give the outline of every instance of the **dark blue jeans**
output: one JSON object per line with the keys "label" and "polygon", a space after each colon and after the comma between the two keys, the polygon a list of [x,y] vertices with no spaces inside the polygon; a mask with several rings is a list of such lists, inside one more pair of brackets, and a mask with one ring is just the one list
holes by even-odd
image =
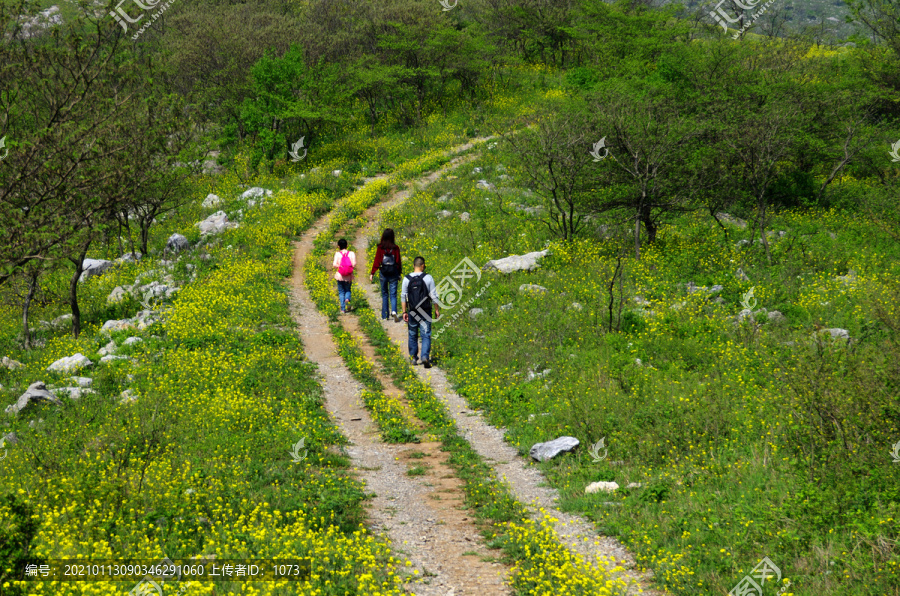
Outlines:
{"label": "dark blue jeans", "polygon": [[430,354],[431,334],[432,324],[428,320],[415,321],[410,315],[408,323],[408,336],[409,338],[408,345],[410,356],[417,357],[419,352],[418,340],[420,336],[422,345],[421,356],[421,360],[430,360]]}
{"label": "dark blue jeans", "polygon": [[382,319],[386,319],[390,316],[391,312],[397,312],[397,290],[399,278],[392,279],[386,278],[379,271],[379,277],[382,299]]}
{"label": "dark blue jeans", "polygon": [[338,291],[340,304],[340,308],[341,312],[344,312],[348,302],[351,298],[351,292],[352,282],[346,281],[338,281]]}

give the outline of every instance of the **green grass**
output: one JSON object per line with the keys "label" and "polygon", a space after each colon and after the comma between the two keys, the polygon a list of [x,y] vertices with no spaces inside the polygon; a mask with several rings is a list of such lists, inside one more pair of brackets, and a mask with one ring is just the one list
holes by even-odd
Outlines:
{"label": "green grass", "polygon": [[[774,561],[792,582],[792,594],[893,595],[900,580],[900,552],[897,548],[900,466],[892,465],[889,452],[900,437],[898,309],[894,297],[900,289],[900,248],[873,223],[853,214],[834,212],[777,212],[770,226],[789,235],[772,243],[772,266],[759,249],[735,246],[748,233],[732,228],[727,238],[702,214],[675,217],[636,263],[625,242],[622,294],[614,284],[612,333],[609,329],[609,285],[620,243],[585,238],[569,244],[554,242],[538,219],[496,204],[497,196],[474,188],[479,177],[498,183],[505,199],[532,205],[541,204],[514,179],[501,183],[498,174],[515,160],[497,148],[470,165],[484,168],[478,175],[461,168],[455,180],[444,179],[386,215],[382,225],[395,228],[402,251],[423,255],[438,283],[464,256],[481,265],[490,259],[544,249],[549,241],[551,253],[537,270],[506,275],[485,273],[464,291],[460,304],[484,291],[470,306],[486,311],[476,319],[452,310],[436,326],[433,353],[471,407],[483,409],[493,423],[508,428],[508,438],[524,455],[534,443],[568,434],[581,439],[583,449],[541,465],[551,484],[562,492],[561,506],[595,520],[599,531],[621,537],[666,588],[677,594],[728,592],[765,555]],[[732,324],[742,296],[753,286],[759,307],[782,312],[785,321]],[[688,280],[700,285],[722,284],[722,305],[684,288]],[[584,495],[585,485],[600,480],[616,481],[622,488],[613,495]],[[847,328],[853,342],[812,339],[816,328]],[[585,448],[604,437],[610,456],[595,464]],[[442,208],[472,214],[470,222],[436,216]],[[522,294],[518,288],[527,282],[548,287],[548,294]],[[652,302],[647,316],[633,299],[636,295]],[[741,267],[752,281],[741,281],[734,272]],[[398,364],[388,363],[386,370],[397,376]],[[852,268],[856,281],[840,281]],[[453,197],[439,204],[435,198],[448,193]],[[632,481],[644,488],[624,489]]]}
{"label": "green grass", "polygon": [[424,476],[427,472],[427,467],[421,465],[413,466],[407,470],[406,474],[411,477]]}

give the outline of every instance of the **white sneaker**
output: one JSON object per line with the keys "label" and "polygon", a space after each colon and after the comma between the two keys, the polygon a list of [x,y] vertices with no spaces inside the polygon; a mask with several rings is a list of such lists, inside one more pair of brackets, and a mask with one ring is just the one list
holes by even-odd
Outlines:
{"label": "white sneaker", "polygon": [[395,322],[399,322],[400,320],[400,318],[395,310],[391,312],[391,317],[393,318]]}

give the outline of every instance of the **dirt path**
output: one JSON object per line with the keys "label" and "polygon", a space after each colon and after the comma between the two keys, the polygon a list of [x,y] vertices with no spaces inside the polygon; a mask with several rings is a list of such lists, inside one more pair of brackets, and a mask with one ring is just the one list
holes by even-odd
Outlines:
{"label": "dirt path", "polygon": [[[446,404],[462,435],[493,469],[498,477],[507,483],[516,499],[528,507],[534,519],[539,519],[541,508],[555,520],[554,528],[563,544],[589,561],[598,561],[609,569],[617,564],[626,569],[625,575],[635,583],[629,593],[642,593],[648,596],[663,594],[648,587],[653,574],[638,572],[632,555],[616,538],[598,535],[592,523],[576,515],[562,512],[557,508],[558,492],[546,485],[546,480],[540,471],[519,455],[517,450],[504,440],[505,429],[495,427],[487,423],[479,412],[472,411],[464,400],[454,391],[444,372],[438,367],[427,369],[417,365],[416,373],[431,385],[437,397]],[[409,197],[410,193],[405,191],[394,195],[388,200],[368,210],[364,216],[369,223],[358,233],[355,243],[359,270],[368,272],[367,255],[368,241],[379,229],[379,218],[382,211],[399,205]],[[407,339],[406,325],[395,323],[390,319],[381,322],[392,341],[405,350]],[[381,313],[381,298],[378,284],[371,284],[366,281],[356,286],[364,288],[370,306],[376,313]],[[400,304],[398,287],[398,310]]]}
{"label": "dirt path", "polygon": [[[303,264],[313,247],[313,238],[327,226],[327,216],[319,220],[295,245],[292,284],[292,310],[308,359],[318,365],[324,392],[326,408],[342,432],[352,443],[346,450],[353,463],[355,472],[374,496],[368,509],[371,531],[387,533],[395,551],[404,554],[418,573],[418,579],[412,577],[405,587],[409,592],[422,596],[477,596],[510,594],[506,582],[509,567],[490,561],[494,554],[485,547],[471,516],[463,507],[461,484],[446,463],[447,455],[440,451],[437,443],[387,445],[381,442],[376,425],[363,406],[360,395],[363,388],[351,375],[338,354],[330,333],[327,318],[316,310],[306,287]],[[358,335],[354,317],[345,317],[347,330]],[[410,478],[406,472],[417,465],[424,474]],[[388,379],[382,379],[389,394],[391,385]]]}

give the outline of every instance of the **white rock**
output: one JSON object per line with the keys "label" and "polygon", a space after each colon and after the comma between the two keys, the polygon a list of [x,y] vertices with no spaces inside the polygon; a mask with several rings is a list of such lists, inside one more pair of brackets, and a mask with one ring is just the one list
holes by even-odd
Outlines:
{"label": "white rock", "polygon": [[519,292],[526,292],[545,293],[548,291],[545,287],[535,284],[522,284],[519,288]]}
{"label": "white rock", "polygon": [[114,261],[119,264],[124,263],[128,263],[140,261],[143,257],[142,253],[138,252],[128,252],[123,255]]}
{"label": "white rock", "polygon": [[19,34],[23,39],[27,39],[37,35],[41,31],[62,23],[62,18],[58,6],[54,5],[40,12],[34,17],[24,20]]}
{"label": "white rock", "polygon": [[76,387],[63,387],[50,390],[56,395],[65,394],[70,399],[76,400],[83,396],[83,395],[96,393],[94,390],[86,388]]}
{"label": "white rock", "polygon": [[737,278],[741,281],[749,281],[749,279],[746,274],[745,274],[741,268],[739,268],[736,272],[735,274]]}
{"label": "white rock", "polygon": [[83,281],[91,277],[98,276],[105,272],[115,264],[112,261],[100,259],[84,259],[82,267],[83,267],[83,271],[78,281]]}
{"label": "white rock", "polygon": [[164,284],[155,281],[139,288],[140,293],[143,295],[145,301],[148,301],[152,298],[157,298],[165,296],[168,294],[171,288]]}
{"label": "white rock", "polygon": [[124,330],[135,329],[135,325],[129,320],[107,320],[102,326],[100,330],[101,334],[109,334],[115,331],[120,331]]}
{"label": "white rock", "polygon": [[123,301],[127,298],[129,294],[128,290],[122,286],[117,286],[107,297],[107,304],[114,304],[119,303]]}
{"label": "white rock", "polygon": [[54,362],[46,368],[48,371],[57,372],[66,372],[70,373],[92,365],[93,363],[81,353],[77,353],[71,356],[62,358]]}
{"label": "white rock", "polygon": [[67,379],[76,384],[80,387],[85,388],[90,388],[92,385],[92,378],[88,377],[82,377],[77,376]]}
{"label": "white rock", "polygon": [[4,356],[0,361],[0,365],[10,370],[15,370],[23,368],[25,365],[22,363],[8,357]]}
{"label": "white rock", "polygon": [[448,193],[443,195],[437,199],[437,202],[442,203],[448,202],[452,197],[452,193]]}
{"label": "white rock", "polygon": [[477,188],[485,190],[494,190],[497,188],[493,184],[485,180],[479,180],[477,184],[476,185]]}
{"label": "white rock", "polygon": [[337,178],[338,176],[339,178],[343,170],[333,170],[332,173],[333,176]]}
{"label": "white rock", "polygon": [[115,353],[117,346],[114,340],[110,342],[100,349],[98,353],[102,356],[104,356]]}
{"label": "white rock", "polygon": [[499,310],[504,311],[505,311],[509,310],[513,308],[513,304],[512,303],[508,303],[499,307]]}
{"label": "white rock", "polygon": [[716,214],[719,220],[720,220],[724,223],[736,226],[740,229],[744,229],[748,226],[746,221],[723,212],[720,212]]}
{"label": "white rock", "polygon": [[272,196],[273,192],[270,190],[259,187],[253,187],[243,192],[239,197],[243,200],[259,198],[265,196]]}
{"label": "white rock", "polygon": [[826,329],[822,329],[820,333],[829,333],[833,339],[842,339],[849,340],[850,338],[848,330],[839,328],[830,328]]}
{"label": "white rock", "polygon": [[120,404],[130,404],[136,402],[138,395],[131,389],[127,389],[120,394]]}
{"label": "white rock", "polygon": [[468,315],[469,313],[470,318],[475,318],[482,314],[483,314],[484,310],[481,308],[474,308],[470,310],[469,311]]}
{"label": "white rock", "polygon": [[530,369],[528,372],[528,380],[532,380],[536,378],[543,378],[552,372],[552,369],[546,369],[539,373],[536,373]]}
{"label": "white rock", "polygon": [[460,220],[465,222],[470,221],[471,217],[469,213],[467,212],[462,212],[459,216]]}
{"label": "white rock", "polygon": [[538,461],[545,461],[557,456],[561,453],[571,451],[577,447],[580,443],[577,438],[569,436],[564,436],[550,441],[536,444],[530,449],[529,453],[532,458]]}
{"label": "white rock", "polygon": [[480,167],[475,167],[472,173],[475,174],[479,174],[483,172],[483,169]]}
{"label": "white rock", "polygon": [[774,322],[778,322],[786,320],[786,317],[779,311],[771,311],[766,313],[769,321]]}
{"label": "white rock", "polygon": [[438,217],[440,218],[444,218],[449,217],[453,215],[453,211],[443,210],[438,213]]}
{"label": "white rock", "polygon": [[64,314],[52,320],[49,324],[53,327],[58,328],[66,326],[71,325],[72,318],[72,314]]}
{"label": "white rock", "polygon": [[596,493],[601,491],[606,492],[613,492],[619,489],[619,485],[615,482],[611,482],[602,481],[589,484],[585,489],[585,494],[591,494]]}
{"label": "white rock", "polygon": [[570,306],[571,309],[577,311],[582,311],[583,309],[583,305],[577,302],[573,302]]}
{"label": "white rock", "polygon": [[627,490],[628,489],[637,488],[641,488],[643,484],[639,483],[635,483],[633,482],[626,485]]}
{"label": "white rock", "polygon": [[509,273],[526,270],[530,271],[539,267],[538,263],[539,259],[549,254],[549,250],[544,250],[520,255],[511,255],[504,258],[489,261],[481,268],[484,270],[496,270],[502,273]]}
{"label": "white rock", "polygon": [[131,360],[127,356],[117,355],[105,355],[100,360],[101,363],[107,363],[112,361],[123,360]]}
{"label": "white rock", "polygon": [[165,248],[166,252],[176,253],[190,248],[190,243],[186,237],[177,233],[173,233],[168,239]]}
{"label": "white rock", "polygon": [[641,296],[635,296],[633,299],[635,303],[636,303],[640,306],[649,306],[650,302],[645,299]]}
{"label": "white rock", "polygon": [[218,211],[195,225],[199,227],[202,236],[219,234],[227,229],[238,227],[238,224],[229,222],[227,215],[222,211]]}
{"label": "white rock", "polygon": [[211,193],[207,195],[207,196],[202,203],[202,208],[213,208],[221,206],[221,200],[219,196]]}
{"label": "white rock", "polygon": [[56,405],[61,405],[61,401],[47,389],[43,382],[38,381],[29,386],[25,393],[20,396],[15,404],[10,405],[4,410],[8,413],[17,414],[29,405],[33,403],[52,403]]}
{"label": "white rock", "polygon": [[128,338],[124,340],[123,345],[128,346],[136,345],[137,344],[143,342],[143,338],[134,336]]}

